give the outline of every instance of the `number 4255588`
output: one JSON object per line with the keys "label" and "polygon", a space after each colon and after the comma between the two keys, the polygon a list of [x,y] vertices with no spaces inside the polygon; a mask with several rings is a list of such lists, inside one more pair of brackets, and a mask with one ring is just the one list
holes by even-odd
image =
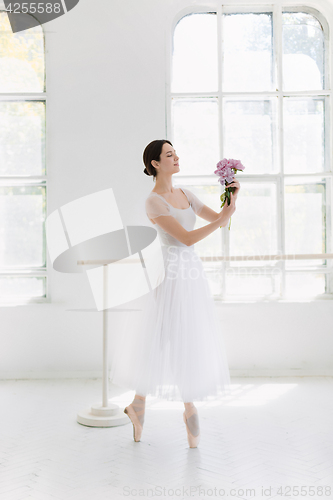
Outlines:
{"label": "number 4255588", "polygon": [[34,3],[23,2],[21,3],[9,3],[6,8],[6,11],[12,13],[31,13],[29,14],[38,13],[61,13],[61,4],[59,3],[42,2]]}

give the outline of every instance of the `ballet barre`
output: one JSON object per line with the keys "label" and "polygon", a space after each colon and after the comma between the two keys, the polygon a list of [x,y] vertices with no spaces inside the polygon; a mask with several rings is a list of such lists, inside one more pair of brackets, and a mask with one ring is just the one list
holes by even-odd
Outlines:
{"label": "ballet barre", "polygon": [[[267,255],[225,256],[214,256],[210,257],[208,256],[204,256],[200,257],[202,261],[231,261],[254,260],[296,260],[323,259],[333,259],[333,253],[322,253],[320,254],[271,254]],[[77,265],[107,265],[116,262],[119,264],[138,263],[142,261],[138,258],[133,258],[131,259],[128,258],[120,260],[115,259],[103,260],[85,260],[77,261]]]}
{"label": "ballet barre", "polygon": [[333,253],[324,253],[320,254],[284,254],[278,255],[280,254],[262,255],[263,256],[258,255],[234,256],[229,256],[207,257],[200,257],[203,261],[226,260],[236,261],[249,260],[300,260],[305,259],[303,260],[316,259],[329,259],[333,258]]}

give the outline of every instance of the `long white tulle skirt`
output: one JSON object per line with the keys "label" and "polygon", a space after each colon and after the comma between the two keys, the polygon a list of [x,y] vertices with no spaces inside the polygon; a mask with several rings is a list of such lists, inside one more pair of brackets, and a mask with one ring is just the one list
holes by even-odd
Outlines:
{"label": "long white tulle skirt", "polygon": [[142,310],[139,314],[128,312],[118,331],[111,338],[111,351],[112,356],[110,374],[111,381],[117,385],[135,390],[137,394],[145,396],[149,394],[169,400],[186,402],[207,400],[211,396],[223,396],[230,393],[230,376],[220,322],[201,259],[193,247],[162,246],[165,269],[165,277],[162,283],[144,298]]}

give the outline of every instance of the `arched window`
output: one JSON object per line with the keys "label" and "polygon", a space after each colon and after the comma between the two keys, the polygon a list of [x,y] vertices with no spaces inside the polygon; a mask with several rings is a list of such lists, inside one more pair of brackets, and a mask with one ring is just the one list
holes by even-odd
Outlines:
{"label": "arched window", "polygon": [[[217,163],[222,157],[240,159],[246,168],[237,174],[241,189],[231,227],[218,230],[196,244],[197,251],[203,256],[225,255],[312,254],[332,252],[332,166],[330,158],[330,72],[328,56],[328,25],[323,15],[313,8],[275,6],[223,6],[219,11],[191,11],[176,21],[171,42],[170,78],[168,92],[168,109],[167,132],[180,158],[180,171],[175,177],[178,183],[186,186],[218,213],[221,209],[220,195],[223,191],[214,172]],[[224,300],[266,300],[316,298],[332,298],[332,260],[240,261],[204,262],[214,298]],[[197,217],[196,228],[208,223]]]}
{"label": "arched window", "polygon": [[46,300],[46,249],[44,227],[46,208],[45,124],[46,99],[45,86],[45,57],[43,28],[39,26],[13,34],[6,10],[0,10],[0,232],[0,303],[17,302],[23,303]]}

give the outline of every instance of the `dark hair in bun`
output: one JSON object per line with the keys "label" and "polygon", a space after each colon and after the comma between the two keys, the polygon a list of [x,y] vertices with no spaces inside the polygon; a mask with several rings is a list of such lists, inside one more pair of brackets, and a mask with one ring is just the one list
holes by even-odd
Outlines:
{"label": "dark hair in bun", "polygon": [[147,145],[143,153],[143,161],[145,165],[145,169],[143,171],[146,175],[151,176],[157,177],[157,172],[155,168],[151,163],[153,160],[160,161],[160,157],[164,143],[168,143],[173,146],[171,142],[167,140],[155,140]]}

